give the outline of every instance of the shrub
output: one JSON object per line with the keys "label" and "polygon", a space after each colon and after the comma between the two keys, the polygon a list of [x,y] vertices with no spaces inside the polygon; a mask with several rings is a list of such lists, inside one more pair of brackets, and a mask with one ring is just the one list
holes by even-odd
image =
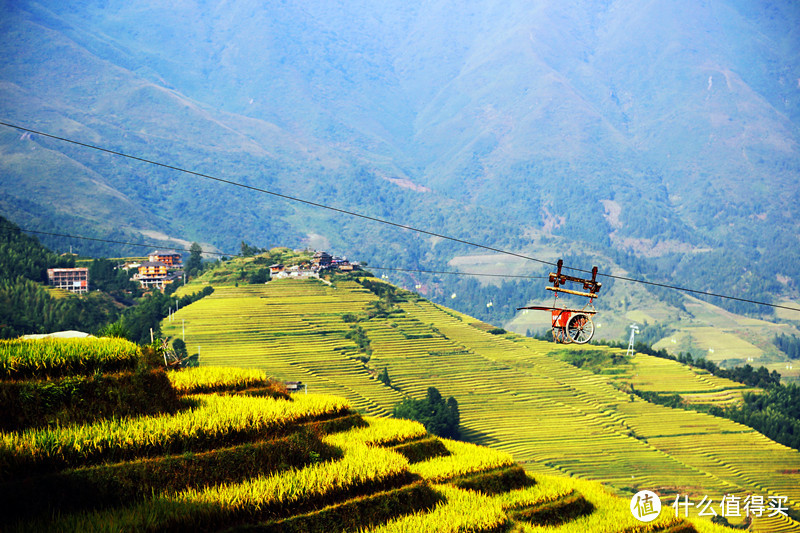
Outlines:
{"label": "shrub", "polygon": [[439,392],[435,387],[428,387],[426,399],[418,400],[407,398],[395,406],[393,415],[397,418],[404,418],[418,421],[422,423],[428,432],[441,437],[458,438],[460,434],[459,426],[460,422],[460,415],[457,401],[452,396],[445,401]]}
{"label": "shrub", "polygon": [[110,375],[76,376],[44,381],[12,381],[0,382],[0,430],[13,431],[56,424],[84,423],[104,418],[175,413],[181,405],[164,370],[147,370],[139,372]]}

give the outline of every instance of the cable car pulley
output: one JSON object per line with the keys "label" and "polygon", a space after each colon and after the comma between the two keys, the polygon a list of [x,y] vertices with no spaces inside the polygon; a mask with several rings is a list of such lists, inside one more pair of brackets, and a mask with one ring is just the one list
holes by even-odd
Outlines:
{"label": "cable car pulley", "polygon": [[[545,288],[554,292],[554,302],[552,306],[533,306],[517,308],[517,310],[538,310],[551,311],[554,342],[584,344],[592,339],[594,332],[594,325],[591,317],[597,313],[592,302],[603,285],[596,280],[598,266],[593,266],[591,280],[562,274],[563,260],[559,259],[557,263],[557,272],[549,274],[549,281],[554,284]],[[582,309],[574,309],[557,306],[560,292],[589,298],[588,302]],[[569,289],[562,287],[568,282],[582,284],[583,291]]]}

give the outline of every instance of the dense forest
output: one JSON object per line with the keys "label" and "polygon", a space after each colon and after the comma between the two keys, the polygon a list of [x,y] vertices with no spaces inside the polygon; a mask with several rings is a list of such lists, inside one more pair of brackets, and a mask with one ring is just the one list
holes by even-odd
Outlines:
{"label": "dense forest", "polygon": [[41,285],[47,281],[47,268],[67,268],[75,266],[75,258],[71,256],[60,256],[43,247],[35,238],[23,234],[16,225],[0,217],[0,338],[9,338],[31,333],[41,333],[64,330],[76,330],[96,332],[106,323],[116,319],[120,312],[115,300],[106,293],[93,292],[82,298],[71,295],[57,298]]}
{"label": "dense forest", "polygon": [[0,280],[0,338],[13,338],[21,335],[35,333],[46,333],[65,330],[74,330],[98,333],[105,324],[119,316],[120,311],[113,299],[105,293],[93,292],[82,297],[69,295],[55,299],[41,284],[20,276],[12,280]]}
{"label": "dense forest", "polygon": [[[209,287],[195,294],[178,298],[169,295],[180,286],[180,282],[173,283],[163,292],[144,293],[130,278],[132,273],[116,267],[116,262],[101,258],[92,259],[88,265],[91,291],[82,296],[60,292],[55,294],[42,286],[47,280],[47,268],[75,267],[75,256],[58,256],[40,244],[37,239],[23,234],[17,226],[0,216],[0,338],[11,338],[26,334],[73,330],[95,334],[112,333],[144,344],[150,342],[150,328],[158,336],[160,321],[168,315],[170,309],[187,305],[214,291]],[[195,274],[201,274],[204,266],[198,246],[193,248],[189,261]]]}
{"label": "dense forest", "polygon": [[59,256],[41,245],[38,240],[23,233],[19,227],[0,216],[0,280],[8,281],[22,278],[38,282],[47,282],[47,268],[67,268],[75,266],[74,256]]}
{"label": "dense forest", "polygon": [[800,339],[795,335],[790,335],[782,334],[776,336],[773,341],[776,346],[782,351],[788,355],[790,359],[800,359]]}
{"label": "dense forest", "polygon": [[160,322],[178,309],[186,306],[214,292],[214,288],[209,285],[200,291],[191,295],[187,295],[180,298],[157,291],[147,294],[134,306],[128,309],[117,322],[108,326],[117,335],[141,344],[149,344],[151,340],[150,335],[157,337],[161,336]]}
{"label": "dense forest", "polygon": [[774,385],[770,387],[763,393],[745,393],[743,405],[729,407],[721,412],[717,411],[712,413],[724,416],[753,428],[781,444],[800,450],[800,387],[794,384],[784,385]]}

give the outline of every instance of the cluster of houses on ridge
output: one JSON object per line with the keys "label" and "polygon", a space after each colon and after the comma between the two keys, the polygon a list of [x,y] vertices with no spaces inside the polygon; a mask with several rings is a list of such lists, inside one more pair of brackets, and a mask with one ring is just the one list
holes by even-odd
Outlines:
{"label": "cluster of houses on ridge", "polygon": [[[149,254],[148,261],[140,262],[129,262],[119,267],[126,270],[137,269],[131,279],[140,283],[143,288],[155,288],[161,290],[167,285],[182,277],[185,273],[181,270],[182,264],[182,254],[158,251],[157,250]],[[327,270],[338,270],[344,272],[349,272],[360,269],[358,262],[350,262],[345,258],[333,256],[324,251],[317,251],[312,258],[311,263],[307,263],[286,267],[282,263],[269,266],[271,277],[276,279],[287,278],[303,279],[308,278],[319,278],[320,273]],[[88,268],[80,267],[78,268],[53,268],[47,270],[49,285],[76,293],[81,294],[88,292],[89,282]]]}
{"label": "cluster of houses on ridge", "polygon": [[[182,263],[181,254],[157,251],[155,251],[148,255],[148,261],[140,262],[129,262],[118,267],[126,270],[137,269],[131,280],[139,282],[143,288],[155,288],[162,290],[168,284],[182,277],[184,272],[180,270]],[[48,285],[79,294],[87,294],[89,287],[89,269],[85,267],[77,267],[75,268],[52,268],[47,270]]]}
{"label": "cluster of houses on ridge", "polygon": [[338,270],[344,272],[349,272],[360,269],[358,262],[351,263],[345,258],[333,256],[324,251],[317,251],[312,258],[311,263],[305,263],[298,265],[287,267],[282,264],[275,264],[270,266],[270,275],[272,279],[293,278],[300,279],[315,278],[319,278],[320,273],[329,270]]}

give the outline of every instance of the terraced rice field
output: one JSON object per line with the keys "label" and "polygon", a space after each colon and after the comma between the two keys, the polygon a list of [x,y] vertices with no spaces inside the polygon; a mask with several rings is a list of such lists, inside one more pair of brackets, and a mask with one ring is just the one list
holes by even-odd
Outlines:
{"label": "terraced rice field", "polygon": [[[613,496],[598,483],[542,475],[530,476],[504,452],[472,444],[432,437],[419,422],[362,416],[352,413],[346,399],[302,393],[290,396],[257,372],[229,368],[205,367],[171,372],[169,380],[187,401],[183,412],[153,416],[101,417],[89,423],[0,432],[0,524],[3,531],[111,532],[116,531],[213,531],[324,532],[337,530],[382,532],[421,531],[439,532],[576,531],[618,531],[621,527],[632,533],[670,530],[724,533],[732,530],[693,519],[684,519],[664,510],[646,527],[629,515],[627,500]],[[180,434],[178,446],[161,446]]]}
{"label": "terraced rice field", "polygon": [[656,357],[644,354],[636,353],[632,359],[632,369],[625,373],[613,375],[614,381],[629,383],[639,390],[668,394],[678,393],[686,402],[716,405],[722,407],[729,404],[740,402],[744,392],[758,390],[736,382],[715,376],[707,371],[690,367],[671,360]]}
{"label": "terraced rice field", "polygon": [[375,299],[374,295],[353,282],[345,283],[334,289],[320,282],[289,280],[277,280],[263,286],[218,287],[204,305],[180,310],[173,321],[162,326],[167,335],[179,337],[185,320],[187,348],[190,354],[199,352],[201,365],[237,366],[264,369],[268,374],[284,380],[301,381],[308,385],[309,391],[341,395],[349,398],[355,407],[371,414],[389,414],[393,405],[403,399],[399,393],[382,385],[356,357],[364,355],[353,342],[344,337],[351,327],[341,319],[342,314],[361,309]]}
{"label": "terraced rice field", "polygon": [[[330,287],[318,282],[279,280],[263,286],[218,287],[212,295],[178,312],[175,321],[163,327],[168,334],[180,335],[180,320],[186,320],[186,343],[190,353],[200,352],[200,364],[262,368],[277,378],[307,382],[311,391],[342,395],[366,414],[387,414],[404,394],[423,398],[428,387],[436,386],[444,396],[454,396],[458,401],[465,438],[509,453],[531,473],[568,475],[604,482],[623,495],[643,489],[656,490],[671,501],[679,493],[701,498],[706,494],[718,503],[725,494],[775,496],[787,496],[791,508],[800,512],[800,453],[773,442],[745,426],[711,416],[653,405],[624,393],[609,383],[610,377],[585,372],[547,355],[553,345],[513,335],[490,335],[474,319],[423,300],[400,302],[401,314],[359,322],[370,341],[372,355],[366,365],[356,358],[365,355],[345,335],[352,325],[343,321],[342,313],[362,313],[377,297],[352,281]],[[672,383],[663,388],[676,387],[689,394],[717,394],[729,386],[710,376],[689,376],[680,368],[665,365],[662,371]],[[755,518],[754,529],[760,531],[788,531],[800,524],[780,516]],[[375,379],[375,373],[387,368],[395,390]],[[642,372],[639,376],[658,387],[658,369],[648,376]]]}

